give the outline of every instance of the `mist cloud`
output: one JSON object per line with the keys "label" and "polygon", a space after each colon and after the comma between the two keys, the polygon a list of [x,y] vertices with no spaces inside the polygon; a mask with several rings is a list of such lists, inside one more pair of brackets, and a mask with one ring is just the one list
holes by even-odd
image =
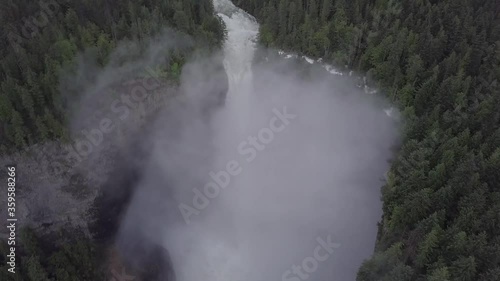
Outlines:
{"label": "mist cloud", "polygon": [[[128,263],[140,268],[150,262],[153,255],[164,255],[163,271],[156,280],[165,280],[173,268],[177,281],[216,280],[240,281],[261,280],[290,280],[341,281],[353,280],[361,262],[372,254],[381,213],[380,191],[391,154],[391,147],[397,140],[397,125],[384,111],[385,102],[377,96],[367,95],[345,76],[335,76],[325,69],[280,58],[268,57],[267,62],[252,65],[255,31],[256,27],[249,18],[229,14],[224,16],[227,24],[245,18],[243,28],[228,27],[228,40],[224,49],[225,67],[229,77],[228,98],[222,96],[224,70],[217,67],[220,56],[195,56],[183,67],[179,87],[175,87],[175,99],[147,121],[148,130],[135,130],[141,135],[132,137],[139,143],[137,150],[148,152],[139,159],[132,153],[128,160],[141,176],[134,188],[134,194],[123,216],[116,240],[117,248]],[[131,64],[109,63],[79,102],[83,109],[77,112],[72,120],[74,130],[80,130],[82,117],[100,95],[100,89],[108,87],[125,74],[134,73],[159,61],[169,60],[161,50],[162,46],[177,46],[176,40],[150,42],[149,50]],[[328,258],[317,254],[318,238],[338,246],[328,253]],[[133,126],[127,121],[117,123],[121,127]],[[179,206],[188,206],[187,218]],[[111,95],[103,104],[107,104],[115,99]],[[87,77],[84,69],[77,76]],[[294,118],[280,118],[288,114]],[[243,46],[240,40],[249,40]]]}
{"label": "mist cloud", "polygon": [[[211,84],[209,72],[203,72],[205,64],[197,65],[203,79],[191,73],[183,73],[183,83],[198,84],[187,87],[194,98],[186,106],[165,112],[156,122],[155,131],[148,142],[152,157],[144,167],[144,175],[124,219],[121,235],[133,239],[129,232],[136,233],[140,227],[141,236],[168,250],[178,281],[207,280],[294,280],[292,275],[282,275],[309,257],[318,237],[329,237],[340,246],[308,276],[308,280],[353,280],[358,267],[373,251],[377,228],[376,223],[381,218],[380,189],[384,172],[387,171],[391,145],[395,144],[397,129],[393,120],[387,117],[377,98],[367,96],[348,81],[312,70],[313,75],[305,79],[295,68],[299,65],[278,61],[255,66],[246,87],[233,91],[225,106],[216,110],[208,117],[199,110],[205,93],[203,83]],[[241,155],[241,145],[269,126],[276,108],[285,108],[296,117],[262,149],[254,145],[255,154]],[[228,163],[238,164],[228,184],[206,199],[209,203],[196,210],[189,223],[179,210],[180,204],[190,204],[212,182],[217,172],[227,170]]]}

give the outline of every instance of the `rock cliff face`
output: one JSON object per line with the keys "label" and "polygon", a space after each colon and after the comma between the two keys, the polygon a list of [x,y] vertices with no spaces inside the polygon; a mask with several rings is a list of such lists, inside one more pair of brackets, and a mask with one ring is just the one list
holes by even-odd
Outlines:
{"label": "rock cliff face", "polygon": [[[137,110],[131,110],[131,114],[124,123],[116,125],[113,131],[101,137],[96,133],[93,140],[83,136],[75,136],[70,143],[64,144],[60,140],[36,145],[16,154],[2,157],[1,164],[13,163],[17,165],[17,182],[16,214],[19,226],[29,226],[42,232],[48,232],[62,226],[69,225],[87,230],[92,216],[90,212],[92,204],[102,189],[106,188],[107,181],[116,164],[117,157],[123,149],[127,147],[127,143],[133,136],[134,132],[141,130],[145,123],[146,117],[156,112],[151,110],[146,115],[142,109],[151,106],[148,98]],[[4,209],[7,205],[5,201],[7,195],[2,193],[1,197],[0,212],[5,215]],[[89,131],[99,128],[99,119],[94,124]],[[162,94],[158,91],[151,94],[151,101],[156,96]],[[5,172],[0,177],[6,177]]]}
{"label": "rock cliff face", "polygon": [[[115,83],[102,92],[126,95],[132,95],[138,89],[146,89],[146,95],[127,109],[129,113],[126,118],[118,118],[124,116],[106,117],[101,114],[90,114],[86,121],[85,130],[71,136],[71,142],[53,141],[35,145],[15,154],[3,155],[0,159],[0,165],[17,164],[16,216],[18,220],[18,227],[28,226],[43,234],[47,234],[61,227],[71,226],[81,228],[87,235],[106,240],[111,239],[119,223],[119,217],[133,191],[133,182],[141,176],[139,172],[142,162],[148,159],[148,150],[141,143],[152,129],[150,126],[161,111],[168,111],[170,106],[179,105],[185,97],[189,88],[152,77],[141,77]],[[209,112],[223,104],[228,86],[227,77],[219,57],[208,61],[208,66],[198,69],[192,65],[189,71],[211,82],[204,89],[205,109],[209,117]],[[115,99],[110,98],[108,103],[100,104],[93,112],[119,112]],[[0,197],[0,208],[1,220],[6,221],[7,192],[1,192]],[[7,229],[0,229],[0,238],[7,238]],[[5,182],[7,175],[5,171],[0,176],[0,182]],[[187,78],[182,81],[180,85],[191,82]]]}

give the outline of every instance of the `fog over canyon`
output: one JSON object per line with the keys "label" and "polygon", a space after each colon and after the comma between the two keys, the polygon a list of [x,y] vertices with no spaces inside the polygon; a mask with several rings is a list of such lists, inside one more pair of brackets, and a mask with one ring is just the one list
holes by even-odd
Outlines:
{"label": "fog over canyon", "polygon": [[216,88],[218,81],[210,58],[194,58],[183,68],[180,88],[187,98],[181,106],[169,108],[154,121],[152,132],[145,135],[142,141],[151,156],[141,165],[141,176],[136,185],[134,194],[123,217],[117,238],[118,249],[133,259],[142,259],[139,249],[153,244],[168,250],[169,275],[179,281],[270,281],[274,280],[353,281],[360,264],[373,253],[377,232],[377,223],[381,218],[380,189],[391,158],[391,148],[397,141],[397,126],[384,110],[387,106],[378,96],[364,93],[347,75],[335,75],[318,63],[299,62],[277,55],[275,51],[261,49],[257,44],[259,26],[254,18],[235,6],[228,0],[214,0],[215,8],[225,23],[228,32],[223,51],[224,67],[228,77],[229,89],[223,105],[207,113],[206,106],[211,98],[206,96],[207,89]]}

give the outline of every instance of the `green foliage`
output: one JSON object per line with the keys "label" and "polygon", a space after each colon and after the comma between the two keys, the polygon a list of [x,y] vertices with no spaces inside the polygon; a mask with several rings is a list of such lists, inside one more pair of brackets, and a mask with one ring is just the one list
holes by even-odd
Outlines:
{"label": "green foliage", "polygon": [[[41,141],[64,138],[66,134],[65,117],[67,113],[64,108],[58,84],[60,72],[75,63],[76,54],[88,49],[94,53],[97,64],[104,65],[120,40],[133,39],[141,42],[168,27],[193,35],[197,47],[210,48],[221,47],[225,34],[222,20],[214,14],[212,0],[151,1],[147,0],[131,1],[79,1],[75,0],[55,1],[44,1],[50,3],[58,3],[57,6],[52,5],[49,11],[39,5],[39,1],[18,0],[20,1],[3,0],[0,12],[0,26],[5,27],[0,34],[0,91],[0,149],[13,151]],[[41,27],[34,26],[29,17],[47,18],[45,24],[40,23]],[[32,23],[27,32],[25,22]]]}
{"label": "green foliage", "polygon": [[180,75],[181,71],[180,72],[180,67],[178,63],[173,63],[170,69],[170,74],[174,79],[178,79]]}
{"label": "green foliage", "polygon": [[47,274],[45,270],[41,264],[40,263],[40,258],[37,256],[30,256],[25,264],[27,271],[28,280],[33,281],[41,281],[48,280]]}
{"label": "green foliage", "polygon": [[432,271],[429,275],[428,280],[431,281],[449,281],[450,279],[450,275],[447,267],[442,267]]}
{"label": "green foliage", "polygon": [[[16,248],[16,274],[12,274],[7,271],[8,265],[0,267],[2,280],[14,280],[45,281],[49,280],[66,281],[88,281],[103,280],[103,268],[99,263],[101,254],[97,250],[97,246],[92,241],[77,230],[73,229],[65,230],[64,235],[57,237],[53,236],[43,238],[39,236],[31,229],[24,228],[20,230],[19,244]],[[0,253],[3,259],[7,254],[8,246],[3,240],[0,244]],[[1,264],[6,264],[3,260]]]}
{"label": "green foliage", "polygon": [[421,0],[417,1],[373,0],[294,0],[285,5],[279,0],[237,0],[236,3],[257,17],[261,23],[261,40],[264,44],[338,62],[371,75],[392,101],[399,106],[406,120],[403,145],[392,165],[387,186],[383,189],[384,213],[375,255],[363,264],[358,275],[359,280],[499,280],[500,272],[500,93],[500,16],[497,0]]}

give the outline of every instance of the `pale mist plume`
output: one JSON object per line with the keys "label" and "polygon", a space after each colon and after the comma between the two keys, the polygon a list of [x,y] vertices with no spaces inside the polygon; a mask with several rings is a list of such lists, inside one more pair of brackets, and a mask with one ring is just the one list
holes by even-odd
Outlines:
{"label": "pale mist plume", "polygon": [[183,68],[179,90],[182,99],[174,99],[170,105],[148,123],[149,130],[141,135],[139,147],[149,155],[139,164],[132,164],[141,176],[134,187],[134,194],[123,216],[116,240],[117,246],[128,262],[140,268],[160,248],[160,268],[156,281],[174,277],[179,281],[207,280],[212,281],[290,280],[343,281],[353,280],[362,261],[373,253],[378,221],[381,217],[380,191],[391,154],[391,146],[397,142],[397,125],[383,111],[383,101],[376,97],[366,95],[350,81],[316,68],[304,70],[304,65],[271,58],[265,63],[252,65],[258,26],[254,19],[234,6],[227,0],[219,0],[216,6],[228,28],[228,38],[223,51],[229,86],[228,97],[222,105],[223,71],[214,65],[217,58],[195,57]]}

